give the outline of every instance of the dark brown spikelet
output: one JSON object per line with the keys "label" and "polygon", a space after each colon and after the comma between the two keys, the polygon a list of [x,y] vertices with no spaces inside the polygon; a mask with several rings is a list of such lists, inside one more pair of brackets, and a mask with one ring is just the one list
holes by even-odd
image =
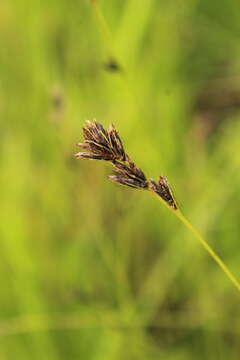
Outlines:
{"label": "dark brown spikelet", "polygon": [[144,189],[148,188],[148,182],[142,170],[136,167],[136,165],[130,160],[128,156],[126,156],[126,160],[124,163],[117,161],[113,163],[115,169],[116,175],[112,176],[108,178],[114,182],[139,189]]}
{"label": "dark brown spikelet", "polygon": [[126,155],[120,138],[117,132],[113,126],[110,126],[108,131],[104,129],[102,125],[95,121],[87,121],[86,125],[83,128],[84,142],[77,145],[86,151],[84,152],[79,152],[74,156],[77,158],[93,159],[109,161],[119,160],[124,161]]}
{"label": "dark brown spikelet", "polygon": [[172,191],[169,183],[167,179],[162,175],[160,175],[158,183],[151,179],[149,183],[149,185],[150,189],[160,196],[163,200],[167,202],[167,203],[172,209],[177,210],[178,207],[176,202]]}

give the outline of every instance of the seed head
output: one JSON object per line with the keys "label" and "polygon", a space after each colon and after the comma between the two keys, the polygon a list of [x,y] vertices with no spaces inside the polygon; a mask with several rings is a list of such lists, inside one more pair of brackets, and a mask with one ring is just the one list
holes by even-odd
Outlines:
{"label": "seed head", "polygon": [[110,161],[119,160],[124,161],[126,156],[121,140],[115,128],[111,125],[108,130],[105,130],[103,126],[99,123],[95,121],[88,121],[83,129],[84,141],[85,142],[76,144],[87,152],[80,152],[74,155],[77,158],[93,159]]}
{"label": "seed head", "polygon": [[148,180],[142,170],[135,165],[135,164],[126,153],[121,140],[116,130],[112,124],[106,131],[101,124],[95,121],[87,121],[86,125],[83,128],[84,142],[77,145],[86,151],[82,152],[78,152],[75,156],[77,158],[103,160],[111,162],[115,171],[114,175],[109,176],[110,180],[116,183],[138,189],[150,190],[160,196],[172,209],[177,210],[178,207],[169,183],[165,177],[161,175],[157,183],[153,180]]}
{"label": "seed head", "polygon": [[169,206],[175,210],[177,210],[178,207],[172,191],[169,183],[165,176],[161,175],[160,174],[159,179],[157,184],[154,180],[150,179],[149,185],[150,189],[160,196],[164,201],[166,201]]}

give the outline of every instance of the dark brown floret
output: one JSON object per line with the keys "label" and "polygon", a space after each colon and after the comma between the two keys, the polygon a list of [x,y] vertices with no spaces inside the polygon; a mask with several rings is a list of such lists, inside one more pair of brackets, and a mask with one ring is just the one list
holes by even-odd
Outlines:
{"label": "dark brown floret", "polygon": [[121,140],[116,130],[113,125],[110,125],[108,131],[108,140],[109,138],[110,147],[117,160],[125,161],[126,157],[125,151]]}
{"label": "dark brown floret", "polygon": [[159,179],[158,183],[151,179],[149,183],[150,185],[150,189],[160,196],[164,201],[166,201],[169,206],[175,210],[177,210],[177,204],[174,198],[174,196],[169,183],[167,179],[163,176],[161,175],[159,178]]}
{"label": "dark brown floret", "polygon": [[73,157],[78,158],[94,160],[100,160],[111,161],[112,159],[110,155],[109,157],[106,153],[105,155],[99,154],[95,154],[87,152],[79,152],[73,155],[75,156]]}
{"label": "dark brown floret", "polygon": [[137,180],[130,178],[125,177],[121,176],[113,175],[108,177],[110,180],[116,183],[130,187],[138,189],[142,189],[143,188],[141,183]]}

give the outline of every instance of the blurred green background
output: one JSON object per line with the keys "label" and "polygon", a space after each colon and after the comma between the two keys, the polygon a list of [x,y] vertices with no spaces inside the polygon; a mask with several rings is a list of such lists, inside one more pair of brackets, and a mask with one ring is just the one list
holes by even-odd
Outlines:
{"label": "blurred green background", "polygon": [[239,313],[240,295],[208,255],[175,217],[156,200],[146,193],[117,186],[105,179],[111,172],[111,167],[104,163],[75,160],[72,155],[77,151],[75,144],[81,140],[84,120],[95,118],[106,126],[113,122],[119,131],[128,153],[150,178],[164,173],[171,182],[181,209],[206,238],[235,274],[240,279],[240,208],[239,203],[240,181],[240,44],[240,4],[238,0],[94,0],[0,0],[0,111],[1,121],[0,164],[1,168],[0,235],[0,359],[49,359],[120,360],[151,359],[183,360],[190,359],[238,359],[240,351],[240,322]]}

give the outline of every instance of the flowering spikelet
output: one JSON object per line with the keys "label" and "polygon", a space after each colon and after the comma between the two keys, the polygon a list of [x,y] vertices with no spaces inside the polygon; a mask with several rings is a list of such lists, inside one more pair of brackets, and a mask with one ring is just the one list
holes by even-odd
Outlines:
{"label": "flowering spikelet", "polygon": [[110,176],[109,177],[110,180],[117,183],[131,187],[133,187],[139,189],[144,189],[148,188],[148,182],[145,175],[141,169],[137,168],[135,164],[130,160],[128,156],[126,156],[126,160],[124,163],[122,162],[117,161],[113,163],[116,175]]}
{"label": "flowering spikelet", "polygon": [[111,125],[107,132],[101,124],[95,121],[88,121],[83,129],[84,141],[85,142],[76,144],[87,152],[80,152],[74,155],[77,158],[93,159],[111,161],[116,160],[120,160],[124,161],[126,156],[124,150],[121,140],[115,128]]}
{"label": "flowering spikelet", "polygon": [[177,210],[178,207],[169,183],[165,176],[161,175],[159,177],[158,183],[151,179],[149,183],[149,185],[150,189],[160,196],[162,199],[166,201],[169,206],[175,210]]}
{"label": "flowering spikelet", "polygon": [[116,183],[138,189],[143,189],[151,191],[160,196],[168,205],[170,207],[175,210],[177,209],[177,204],[175,200],[170,186],[167,180],[164,176],[160,176],[157,184],[154,180],[148,180],[142,170],[135,165],[135,164],[126,153],[121,140],[116,130],[112,124],[106,131],[101,124],[95,121],[87,121],[86,125],[83,128],[84,142],[76,145],[87,151],[75,154],[75,158],[93,159],[109,161],[112,163],[115,171],[115,175],[108,176],[110,180]]}

